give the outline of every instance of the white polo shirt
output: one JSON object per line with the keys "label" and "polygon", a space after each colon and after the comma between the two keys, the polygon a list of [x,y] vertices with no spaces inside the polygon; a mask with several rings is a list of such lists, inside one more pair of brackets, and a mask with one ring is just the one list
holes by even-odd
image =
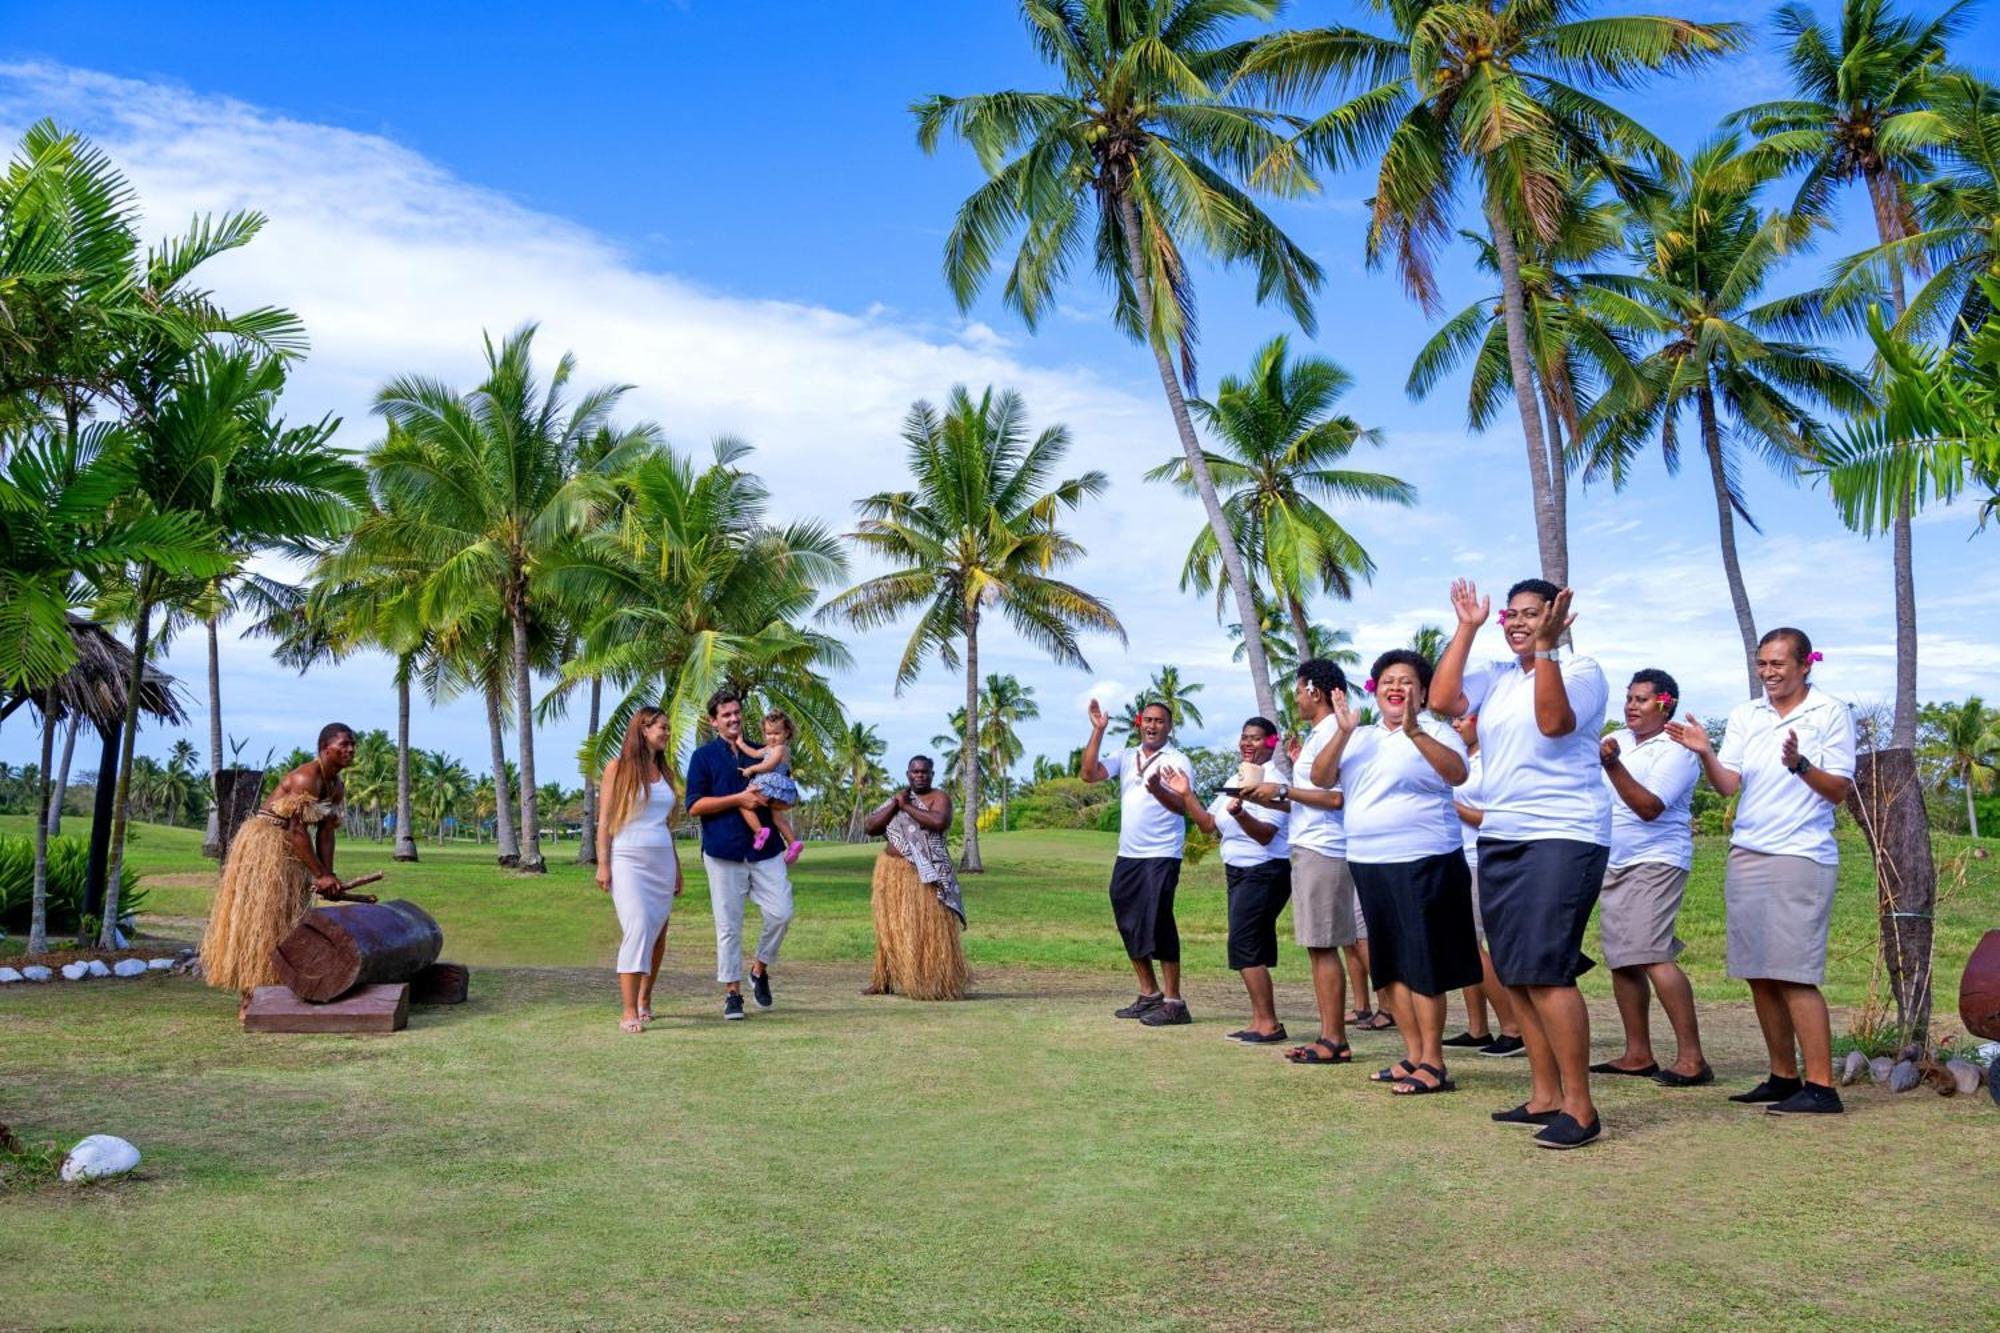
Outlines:
{"label": "white polo shirt", "polygon": [[[1340,783],[1346,795],[1347,860],[1363,864],[1408,862],[1443,853],[1458,853],[1462,847],[1461,822],[1453,804],[1453,788],[1440,776],[1406,733],[1379,723],[1359,727],[1341,755]],[[1428,716],[1419,723],[1424,733],[1465,758],[1465,746],[1447,722]]]}
{"label": "white polo shirt", "polygon": [[1766,697],[1740,704],[1730,713],[1718,758],[1722,766],[1742,777],[1731,845],[1762,853],[1807,857],[1822,864],[1838,864],[1838,852],[1834,836],[1835,808],[1782,765],[1781,754],[1787,732],[1797,733],[1800,755],[1837,777],[1852,778],[1855,770],[1856,731],[1849,704],[1809,685],[1805,700],[1781,719]]}
{"label": "white polo shirt", "polygon": [[1589,657],[1566,658],[1559,665],[1576,726],[1560,738],[1544,737],[1536,722],[1534,708],[1535,671],[1524,671],[1512,657],[1466,669],[1462,690],[1477,718],[1483,763],[1481,803],[1486,815],[1479,836],[1508,841],[1566,839],[1609,846],[1610,806],[1599,760],[1599,738],[1608,702],[1608,687],[1599,665]]}
{"label": "white polo shirt", "polygon": [[[1325,810],[1294,803],[1289,830],[1289,840],[1292,847],[1306,849],[1328,857],[1344,858],[1348,847],[1343,810]],[[1311,780],[1312,762],[1337,733],[1337,722],[1330,711],[1314,727],[1302,744],[1300,753],[1293,763],[1291,786],[1294,790],[1340,790],[1339,786],[1329,789],[1318,788]]]}
{"label": "white polo shirt", "polygon": [[[1469,755],[1467,781],[1455,790],[1454,803],[1483,811],[1481,791],[1483,748],[1482,753]],[[1478,863],[1477,841],[1481,831],[1480,826],[1465,822],[1461,817],[1460,824],[1463,850],[1469,865],[1476,868]]]}
{"label": "white polo shirt", "polygon": [[1268,844],[1259,843],[1246,832],[1236,817],[1227,810],[1233,798],[1219,794],[1207,809],[1217,824],[1222,860],[1225,866],[1242,868],[1253,867],[1268,861],[1284,861],[1290,857],[1287,835],[1289,815],[1286,811],[1251,804],[1245,807],[1249,813],[1263,823],[1275,826],[1276,832]]}
{"label": "white polo shirt", "polygon": [[1655,821],[1643,820],[1618,794],[1607,772],[1603,779],[1610,794],[1612,816],[1609,865],[1612,869],[1643,862],[1665,863],[1686,870],[1691,868],[1693,856],[1691,803],[1701,768],[1701,760],[1662,731],[1641,744],[1629,728],[1622,728],[1610,737],[1618,743],[1622,765],[1633,779],[1663,802],[1665,808]]}
{"label": "white polo shirt", "polygon": [[1148,755],[1137,747],[1099,757],[1107,775],[1120,781],[1121,817],[1118,856],[1133,858],[1180,858],[1185,836],[1185,817],[1161,804],[1146,788],[1146,780],[1155,774],[1174,769],[1191,778],[1191,767],[1185,755],[1169,744]]}

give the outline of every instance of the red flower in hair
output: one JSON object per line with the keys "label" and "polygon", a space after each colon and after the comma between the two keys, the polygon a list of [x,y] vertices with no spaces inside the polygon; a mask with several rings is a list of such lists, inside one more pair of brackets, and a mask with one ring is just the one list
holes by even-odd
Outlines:
{"label": "red flower in hair", "polygon": [[1815,650],[1810,653],[1807,658],[1808,663],[1816,663],[1823,660],[1823,654],[1819,651]]}
{"label": "red flower in hair", "polygon": [[1370,677],[1364,682],[1364,690],[1372,695],[1376,690],[1376,682],[1374,678]]}

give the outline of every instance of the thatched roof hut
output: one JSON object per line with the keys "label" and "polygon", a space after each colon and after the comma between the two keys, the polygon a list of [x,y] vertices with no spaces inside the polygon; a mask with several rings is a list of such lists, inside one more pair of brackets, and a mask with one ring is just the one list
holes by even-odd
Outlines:
{"label": "thatched roof hut", "polygon": [[[132,668],[132,651],[97,623],[72,615],[68,621],[79,661],[57,682],[54,709],[58,719],[80,714],[102,735],[122,725],[126,713],[127,688]],[[173,678],[149,664],[144,674],[140,704],[142,712],[170,724],[184,724],[188,718],[178,699]],[[40,709],[45,702],[42,691],[16,691],[10,692],[0,706],[0,720],[4,720],[25,703]]]}

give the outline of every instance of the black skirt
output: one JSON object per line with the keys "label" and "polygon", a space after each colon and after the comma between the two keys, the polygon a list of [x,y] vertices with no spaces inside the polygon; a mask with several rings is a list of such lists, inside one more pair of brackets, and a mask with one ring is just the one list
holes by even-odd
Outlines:
{"label": "black skirt", "polygon": [[1268,860],[1250,867],[1225,866],[1228,923],[1227,952],[1228,967],[1239,971],[1252,967],[1274,967],[1278,960],[1277,922],[1291,896],[1291,866],[1287,860]]}
{"label": "black skirt", "polygon": [[1413,861],[1369,864],[1349,860],[1368,930],[1370,974],[1376,984],[1401,983],[1417,994],[1435,996],[1481,982],[1483,971],[1472,913],[1470,872],[1461,850],[1454,850]]}
{"label": "black skirt", "polygon": [[1569,986],[1596,964],[1582,949],[1586,926],[1600,893],[1609,849],[1599,844],[1567,839],[1509,841],[1481,838],[1478,842],[1480,895],[1487,942],[1498,980],[1507,986]]}
{"label": "black skirt", "polygon": [[1115,921],[1129,958],[1174,963],[1180,962],[1180,940],[1174,915],[1174,900],[1182,861],[1178,858],[1131,858],[1115,857],[1109,892]]}

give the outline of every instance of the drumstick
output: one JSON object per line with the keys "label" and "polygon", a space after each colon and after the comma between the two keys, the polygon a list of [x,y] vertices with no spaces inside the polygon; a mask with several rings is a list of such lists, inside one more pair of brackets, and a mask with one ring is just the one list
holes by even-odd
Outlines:
{"label": "drumstick", "polygon": [[344,893],[353,889],[383,880],[385,876],[384,872],[372,872],[340,884],[340,890]]}

